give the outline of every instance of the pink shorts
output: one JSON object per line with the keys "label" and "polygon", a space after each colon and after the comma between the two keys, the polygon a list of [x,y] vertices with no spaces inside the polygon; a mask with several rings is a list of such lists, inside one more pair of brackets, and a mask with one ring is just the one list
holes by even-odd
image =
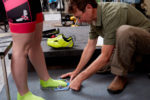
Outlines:
{"label": "pink shorts", "polygon": [[6,14],[8,19],[10,30],[13,33],[30,33],[34,32],[36,24],[42,22],[43,22],[43,16],[42,11],[41,4],[40,0],[3,0],[4,6],[5,6]]}

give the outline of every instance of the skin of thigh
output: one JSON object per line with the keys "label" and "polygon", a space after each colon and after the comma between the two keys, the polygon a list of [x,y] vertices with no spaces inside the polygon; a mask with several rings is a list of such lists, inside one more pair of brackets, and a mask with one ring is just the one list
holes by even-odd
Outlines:
{"label": "skin of thigh", "polygon": [[36,26],[34,34],[33,32],[33,37],[32,41],[33,45],[39,45],[41,43],[42,37],[43,23],[42,21],[41,23],[37,23]]}

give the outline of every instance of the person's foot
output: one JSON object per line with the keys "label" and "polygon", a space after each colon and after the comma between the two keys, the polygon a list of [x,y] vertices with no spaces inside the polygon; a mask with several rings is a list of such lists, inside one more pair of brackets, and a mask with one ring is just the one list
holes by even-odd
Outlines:
{"label": "person's foot", "polygon": [[115,94],[119,93],[123,91],[127,83],[127,78],[126,77],[116,76],[112,82],[108,87],[108,89],[107,87],[108,92]]}
{"label": "person's foot", "polygon": [[50,78],[46,81],[40,80],[40,84],[43,90],[43,88],[56,88],[62,86],[62,87],[66,87],[67,85],[67,83],[62,80],[55,80],[51,78]]}
{"label": "person's foot", "polygon": [[35,95],[30,92],[28,92],[22,96],[18,93],[17,96],[17,100],[46,100],[41,97]]}

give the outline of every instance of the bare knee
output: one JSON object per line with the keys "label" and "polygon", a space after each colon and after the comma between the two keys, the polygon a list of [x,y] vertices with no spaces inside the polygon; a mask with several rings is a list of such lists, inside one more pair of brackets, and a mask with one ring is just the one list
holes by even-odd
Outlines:
{"label": "bare knee", "polygon": [[28,45],[26,46],[20,46],[22,47],[16,46],[14,45],[12,48],[13,59],[14,57],[19,59],[21,57],[27,57],[28,53],[29,53],[29,49],[32,47]]}

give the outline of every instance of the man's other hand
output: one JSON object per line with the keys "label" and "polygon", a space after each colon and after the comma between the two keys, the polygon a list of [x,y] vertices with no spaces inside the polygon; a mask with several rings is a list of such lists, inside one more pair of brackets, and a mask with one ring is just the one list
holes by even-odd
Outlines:
{"label": "man's other hand", "polygon": [[62,78],[70,77],[70,81],[72,81],[77,75],[77,73],[73,71],[74,72],[71,72],[61,75],[61,79]]}

